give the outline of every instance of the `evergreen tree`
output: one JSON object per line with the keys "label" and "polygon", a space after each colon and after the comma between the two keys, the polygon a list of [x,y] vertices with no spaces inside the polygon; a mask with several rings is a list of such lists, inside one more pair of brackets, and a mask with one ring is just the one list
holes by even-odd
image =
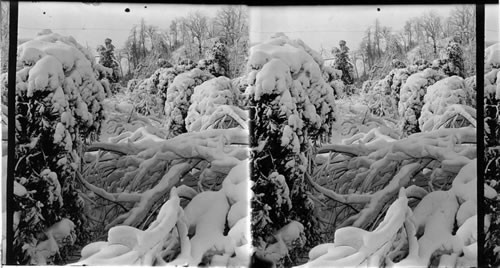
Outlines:
{"label": "evergreen tree", "polygon": [[354,79],[353,71],[353,67],[350,61],[349,54],[348,56],[349,49],[346,45],[346,41],[342,40],[339,43],[340,49],[338,48],[334,48],[333,52],[335,61],[334,68],[342,71],[342,75],[341,80],[343,81],[345,85],[349,85],[353,84],[353,77]]}
{"label": "evergreen tree", "polygon": [[211,49],[207,53],[206,58],[207,70],[216,77],[221,76],[228,76],[229,67],[228,52],[227,48],[225,44],[222,39],[223,38],[218,38],[215,42]]}

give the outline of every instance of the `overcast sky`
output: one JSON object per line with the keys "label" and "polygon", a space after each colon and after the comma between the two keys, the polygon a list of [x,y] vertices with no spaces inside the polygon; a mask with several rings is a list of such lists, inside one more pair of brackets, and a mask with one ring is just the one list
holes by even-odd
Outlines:
{"label": "overcast sky", "polygon": [[[104,44],[104,39],[108,37],[112,39],[116,47],[123,47],[133,25],[140,23],[141,18],[145,19],[146,24],[159,26],[161,28],[168,29],[171,21],[177,17],[182,17],[193,11],[199,11],[208,16],[215,16],[216,12],[221,6],[215,5],[184,5],[162,4],[139,4],[117,3],[102,3],[97,6],[75,2],[20,2],[19,7],[18,34],[19,38],[33,38],[42,29],[50,29],[55,32],[65,35],[71,35],[82,45],[88,45],[95,50],[98,44]],[[125,12],[125,8],[129,8],[130,12]]]}
{"label": "overcast sky", "polygon": [[264,7],[250,8],[251,16],[250,39],[255,42],[265,40],[275,32],[283,32],[291,38],[299,38],[314,49],[319,50],[322,46],[330,51],[333,46],[338,46],[339,40],[345,40],[352,51],[357,50],[367,28],[374,25],[374,21],[378,18],[382,26],[390,27],[394,31],[402,30],[405,22],[412,17],[418,17],[431,10],[444,17],[448,17],[454,5],[412,5],[402,5],[382,6],[370,5],[368,6],[326,6],[296,7]]}
{"label": "overcast sky", "polygon": [[493,41],[499,42],[499,33],[500,29],[499,26],[500,22],[499,17],[499,11],[500,13],[499,5],[485,5],[485,39],[488,43],[488,41],[494,42]]}
{"label": "overcast sky", "polygon": [[[391,27],[393,31],[400,31],[407,20],[412,17],[420,16],[426,12],[432,10],[444,17],[448,17],[453,5],[432,5],[426,6],[418,5],[410,6],[406,5],[382,6],[350,6],[250,7],[250,39],[252,43],[264,40],[276,32],[283,32],[292,38],[300,38],[317,51],[322,47],[330,51],[333,46],[338,46],[339,40],[344,39],[352,50],[358,49],[366,29],[374,24],[375,19],[379,19],[381,25]],[[72,35],[82,45],[87,45],[94,49],[108,37],[112,39],[116,47],[122,47],[134,24],[138,24],[143,17],[148,25],[155,25],[165,29],[169,27],[171,20],[177,17],[185,16],[190,12],[198,10],[212,17],[221,6],[211,5],[178,5],[156,4],[103,3],[96,6],[76,2],[72,3],[56,2],[48,3],[34,2],[19,2],[19,38],[33,38],[42,29],[50,29],[64,35]],[[498,26],[498,10],[495,6],[486,8],[486,38],[497,38]],[[126,8],[130,8],[130,12],[125,12]]]}

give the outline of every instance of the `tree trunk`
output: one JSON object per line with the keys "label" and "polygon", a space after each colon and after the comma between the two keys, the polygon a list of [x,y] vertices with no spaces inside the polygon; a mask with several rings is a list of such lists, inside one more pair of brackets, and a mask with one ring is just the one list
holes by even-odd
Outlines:
{"label": "tree trunk", "polygon": [[437,57],[437,43],[435,42],[437,42],[435,38],[432,38],[433,42],[434,55],[435,54]]}
{"label": "tree trunk", "polygon": [[202,43],[200,38],[198,36],[198,41],[199,55],[200,59],[203,58],[202,51]]}

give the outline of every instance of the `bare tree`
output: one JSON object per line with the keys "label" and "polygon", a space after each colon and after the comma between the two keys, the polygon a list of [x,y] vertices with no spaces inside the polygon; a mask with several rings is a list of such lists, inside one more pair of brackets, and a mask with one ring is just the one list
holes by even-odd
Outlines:
{"label": "bare tree", "polygon": [[248,35],[247,12],[246,8],[242,6],[226,6],[218,10],[215,18],[215,22],[221,29],[220,33],[225,40],[228,46],[232,46],[237,43],[242,36]]}
{"label": "bare tree", "polygon": [[134,69],[136,68],[139,62],[140,54],[138,47],[137,36],[137,25],[135,25],[131,30],[130,34],[126,42],[125,46],[130,55],[130,59],[128,60],[133,63],[132,64]]}
{"label": "bare tree", "polygon": [[198,12],[190,13],[188,16],[185,21],[185,25],[189,31],[192,37],[196,39],[198,43],[198,51],[200,59],[203,55],[202,44],[204,42],[205,38],[207,35],[208,28],[207,24],[208,20],[208,17],[202,14],[201,12],[197,11]]}
{"label": "bare tree", "polygon": [[221,35],[220,30],[220,29],[216,23],[216,19],[214,18],[210,18],[208,19],[207,28],[207,39],[210,39]]}
{"label": "bare tree", "polygon": [[407,20],[404,27],[404,32],[403,36],[405,36],[407,41],[406,43],[405,41],[405,51],[409,51],[412,47],[413,41],[412,36],[413,38],[413,29],[412,24],[413,26],[413,21],[411,20]]}
{"label": "bare tree", "polygon": [[179,42],[178,40],[179,36],[179,32],[178,27],[179,27],[179,23],[178,19],[173,19],[169,27],[169,33],[170,39],[169,37],[170,43],[170,50],[175,50],[178,46]]}
{"label": "bare tree", "polygon": [[385,46],[384,51],[385,53],[389,53],[391,48],[391,43],[393,39],[392,32],[391,34],[391,29],[388,27],[383,26],[380,30],[380,34],[383,40],[384,40]]}
{"label": "bare tree", "polygon": [[149,25],[148,24],[145,28],[145,30],[146,34],[150,41],[151,45],[151,50],[154,51],[155,51],[156,44],[160,42],[160,38],[157,26]]}
{"label": "bare tree", "polygon": [[146,28],[145,20],[142,18],[140,23],[139,34],[141,51],[143,58],[146,58],[147,54],[146,43]]}
{"label": "bare tree", "polygon": [[364,48],[367,60],[368,66],[368,68],[371,68],[373,66],[374,62],[374,55],[372,45],[371,32],[371,28],[368,28],[366,34],[366,35],[362,43],[363,48]]}
{"label": "bare tree", "polygon": [[431,39],[433,44],[433,51],[436,56],[437,54],[437,41],[439,38],[442,31],[442,26],[441,17],[434,12],[430,11],[432,12],[425,13],[422,18],[422,27],[426,33],[427,37]]}
{"label": "bare tree", "polygon": [[376,19],[375,22],[374,42],[376,51],[379,59],[382,55],[381,56],[380,42],[382,38],[381,34],[380,23],[378,19]]}
{"label": "bare tree", "polygon": [[217,11],[214,22],[219,29],[219,34],[223,39],[227,46],[229,54],[229,70],[228,75],[232,77],[237,76],[243,71],[245,65],[244,63],[248,50],[248,42],[249,38],[248,25],[248,12],[246,7],[242,6],[225,6]]}
{"label": "bare tree", "polygon": [[451,13],[449,20],[452,30],[454,30],[454,34],[459,36],[462,41],[468,44],[475,39],[475,7],[472,5],[458,5],[454,7]]}
{"label": "bare tree", "polygon": [[426,36],[425,31],[423,28],[423,19],[421,18],[413,18],[411,19],[410,19],[413,29],[413,31],[415,35],[416,44],[419,44],[425,42]]}

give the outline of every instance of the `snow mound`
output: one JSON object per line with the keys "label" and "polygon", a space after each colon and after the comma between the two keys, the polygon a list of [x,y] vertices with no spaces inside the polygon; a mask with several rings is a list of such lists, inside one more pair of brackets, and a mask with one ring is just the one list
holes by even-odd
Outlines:
{"label": "snow mound", "polygon": [[[418,120],[421,131],[427,131],[432,130],[437,123],[442,120],[441,117],[447,111],[451,105],[457,105],[457,104],[465,106],[472,102],[470,91],[471,92],[467,86],[464,79],[458,76],[453,76],[441,80],[428,87],[426,95],[424,97],[424,104],[422,108],[421,115]],[[464,116],[469,115],[466,112]]]}
{"label": "snow mound", "polygon": [[227,115],[236,120],[244,127],[246,127],[244,121],[246,117],[244,112],[237,107],[239,92],[233,87],[230,79],[226,77],[220,77],[211,79],[194,88],[194,92],[190,99],[192,103],[190,106],[185,120],[186,128],[188,132],[206,129],[217,119]]}

